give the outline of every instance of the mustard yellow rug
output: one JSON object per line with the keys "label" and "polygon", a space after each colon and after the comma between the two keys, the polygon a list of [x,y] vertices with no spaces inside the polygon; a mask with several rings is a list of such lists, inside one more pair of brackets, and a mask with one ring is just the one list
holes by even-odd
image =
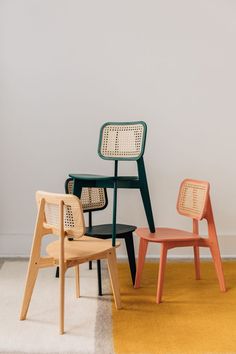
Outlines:
{"label": "mustard yellow rug", "polygon": [[224,293],[220,293],[212,262],[202,262],[201,267],[202,280],[196,281],[194,277],[194,265],[190,262],[181,263],[177,262],[167,264],[162,303],[158,305],[155,303],[157,272],[159,266],[155,263],[146,263],[140,289],[133,289],[129,280],[130,276],[127,264],[119,264],[119,272],[123,309],[117,312],[113,306],[112,314],[113,320],[113,337],[115,354],[137,353],[144,354],[189,354],[199,353],[203,354],[216,353],[236,353],[236,262],[226,261],[224,265],[224,269],[228,291]]}

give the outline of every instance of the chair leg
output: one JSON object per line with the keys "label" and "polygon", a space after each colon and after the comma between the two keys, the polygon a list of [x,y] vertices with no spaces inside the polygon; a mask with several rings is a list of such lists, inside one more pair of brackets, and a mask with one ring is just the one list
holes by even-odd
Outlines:
{"label": "chair leg", "polygon": [[133,286],[135,284],[136,268],[135,253],[134,248],[133,235],[134,234],[130,233],[125,236],[125,240],[128,257],[130,270],[132,279]]}
{"label": "chair leg", "polygon": [[138,288],[140,287],[141,277],[145,260],[146,253],[147,251],[148,241],[142,238],[140,239],[139,248],[139,254],[138,258],[136,276],[134,288]]}
{"label": "chair leg", "polygon": [[137,162],[139,178],[140,180],[140,190],[144,207],[149,227],[150,231],[151,232],[155,232],[155,225],[152,210],[151,202],[150,197],[147,180],[144,162],[142,157]]}
{"label": "chair leg", "polygon": [[59,281],[60,281],[59,285],[60,289],[59,306],[59,333],[62,334],[64,333],[64,305],[65,287],[65,272],[64,265],[62,268],[60,265],[60,274]]}
{"label": "chair leg", "polygon": [[102,296],[102,284],[101,269],[101,260],[97,260],[97,271],[98,287],[98,295],[101,296]]}
{"label": "chair leg", "polygon": [[32,295],[36,280],[38,274],[38,270],[39,268],[33,263],[35,262],[30,262],[28,270],[27,278],[25,288],[22,305],[20,315],[20,320],[25,320],[28,310]]}
{"label": "chair leg", "polygon": [[167,245],[163,243],[161,246],[161,250],[159,267],[158,278],[157,287],[157,291],[156,302],[159,304],[161,301],[163,291],[164,277],[165,268],[166,264],[167,254],[168,249]]}
{"label": "chair leg", "polygon": [[59,278],[59,266],[57,266],[55,276],[57,278]]}
{"label": "chair leg", "polygon": [[195,268],[195,272],[196,280],[200,280],[200,263],[199,248],[198,246],[194,246],[194,258]]}
{"label": "chair leg", "polygon": [[110,250],[107,255],[108,267],[111,283],[113,292],[116,309],[121,309],[122,305],[121,304],[120,291],[119,287],[118,272],[117,265],[115,248],[114,248]]}
{"label": "chair leg", "polygon": [[92,261],[89,261],[89,270],[92,270]]}
{"label": "chair leg", "polygon": [[210,246],[210,249],[212,256],[216,272],[218,279],[219,284],[221,292],[225,292],[226,290],[225,280],[223,271],[222,262],[221,258],[218,244],[212,244],[214,245]]}
{"label": "chair leg", "polygon": [[80,296],[80,282],[79,269],[79,265],[77,265],[74,267],[75,271],[75,275],[76,291],[76,298],[79,298]]}

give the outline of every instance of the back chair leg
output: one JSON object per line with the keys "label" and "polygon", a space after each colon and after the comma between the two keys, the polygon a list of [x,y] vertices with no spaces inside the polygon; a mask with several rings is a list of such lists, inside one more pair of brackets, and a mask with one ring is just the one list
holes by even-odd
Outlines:
{"label": "back chair leg", "polygon": [[59,284],[60,290],[59,307],[59,333],[62,334],[64,333],[64,309],[65,285],[65,272],[64,265],[62,268],[60,265],[60,271]]}
{"label": "back chair leg", "polygon": [[132,280],[133,285],[135,284],[136,268],[135,253],[134,248],[133,235],[132,233],[128,233],[125,237],[125,242],[128,256],[129,264]]}
{"label": "back chair leg", "polygon": [[80,296],[80,280],[79,269],[79,265],[77,265],[74,267],[75,271],[75,275],[76,291],[76,298],[79,298]]}
{"label": "back chair leg", "polygon": [[36,266],[32,260],[31,261],[29,265],[27,277],[24,294],[23,299],[20,316],[20,320],[25,320],[28,310],[32,295],[39,269],[37,265]]}
{"label": "back chair leg", "polygon": [[101,270],[101,260],[97,260],[97,271],[98,287],[98,295],[101,296],[102,296],[102,285]]}
{"label": "back chair leg", "polygon": [[194,258],[195,270],[195,274],[196,280],[200,280],[200,261],[199,248],[198,246],[194,246]]}
{"label": "back chair leg", "polygon": [[59,266],[57,266],[55,276],[57,278],[59,278]]}
{"label": "back chair leg", "polygon": [[216,272],[220,288],[221,291],[224,292],[226,291],[226,288],[224,275],[223,271],[222,262],[221,258],[218,244],[214,244],[210,246],[210,249],[212,256]]}
{"label": "back chair leg", "polygon": [[89,270],[92,270],[92,261],[89,261]]}
{"label": "back chair leg", "polygon": [[135,283],[135,288],[139,288],[140,287],[141,277],[145,260],[146,253],[147,251],[148,241],[142,238],[140,239],[139,248],[139,254],[138,258],[137,267]]}
{"label": "back chair leg", "polygon": [[120,291],[119,287],[118,272],[117,265],[115,248],[113,248],[113,249],[109,251],[107,255],[108,267],[111,283],[113,292],[116,309],[121,309],[122,305],[121,304]]}
{"label": "back chair leg", "polygon": [[140,180],[140,190],[143,203],[148,223],[150,231],[151,232],[155,232],[155,227],[150,197],[147,180],[144,162],[142,156],[137,162],[139,178]]}
{"label": "back chair leg", "polygon": [[158,278],[157,287],[157,291],[156,302],[159,303],[161,302],[162,295],[163,291],[164,277],[165,268],[166,264],[167,254],[168,248],[166,244],[164,242],[161,246],[161,250],[159,267]]}

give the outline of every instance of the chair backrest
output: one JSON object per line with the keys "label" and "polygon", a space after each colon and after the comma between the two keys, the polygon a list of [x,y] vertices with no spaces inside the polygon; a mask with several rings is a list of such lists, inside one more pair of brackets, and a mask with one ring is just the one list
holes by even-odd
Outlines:
{"label": "chair backrest", "polygon": [[141,121],[137,122],[110,122],[106,123],[101,127],[99,143],[98,149],[98,153],[101,158],[108,160],[137,160],[141,158],[144,152],[145,147],[146,135],[147,127],[145,122]]}
{"label": "chair backrest", "polygon": [[[105,209],[106,208],[108,204],[108,200],[107,193],[105,188],[100,188],[84,187],[83,186],[80,200],[82,205],[83,211],[86,212],[101,210]],[[72,178],[68,178],[65,183],[65,189],[66,193],[72,194],[73,192],[73,188],[74,182]]]}
{"label": "chair backrest", "polygon": [[85,225],[82,207],[79,198],[73,195],[60,194],[37,191],[36,194],[36,200],[39,208],[42,202],[43,203],[44,221],[44,228],[48,229],[49,233],[60,235],[60,205],[63,204],[63,209],[62,213],[64,218],[64,226],[63,231],[65,234],[65,236],[73,236],[74,238],[78,238],[84,235],[85,231]]}
{"label": "chair backrest", "polygon": [[205,181],[194,180],[190,179],[185,179],[181,184],[177,204],[177,211],[182,215],[189,217],[193,219],[200,220],[204,218],[206,214],[209,198],[209,183]]}

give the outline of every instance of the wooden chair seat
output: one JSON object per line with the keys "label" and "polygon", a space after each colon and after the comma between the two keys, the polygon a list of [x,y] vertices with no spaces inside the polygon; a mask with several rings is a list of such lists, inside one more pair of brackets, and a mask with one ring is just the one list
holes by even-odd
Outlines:
{"label": "wooden chair seat", "polygon": [[161,242],[182,241],[190,241],[195,240],[200,238],[199,234],[197,234],[190,232],[178,229],[169,228],[165,228],[159,227],[161,228],[156,228],[156,232],[154,233],[150,233],[150,230],[147,228],[138,228],[136,231],[136,235],[145,239],[151,242],[157,242],[163,243]]}
{"label": "wooden chair seat", "polygon": [[[105,258],[108,251],[109,251],[113,248],[112,245],[111,240],[104,240],[93,237],[93,238],[87,236],[83,236],[77,240],[73,240],[72,242],[65,238],[64,245],[64,261],[71,260],[78,260],[78,263],[83,263],[90,260],[95,260]],[[46,249],[48,255],[56,260],[59,260],[60,252],[60,241],[58,240],[49,244]],[[116,247],[120,246],[119,242],[116,242]]]}

